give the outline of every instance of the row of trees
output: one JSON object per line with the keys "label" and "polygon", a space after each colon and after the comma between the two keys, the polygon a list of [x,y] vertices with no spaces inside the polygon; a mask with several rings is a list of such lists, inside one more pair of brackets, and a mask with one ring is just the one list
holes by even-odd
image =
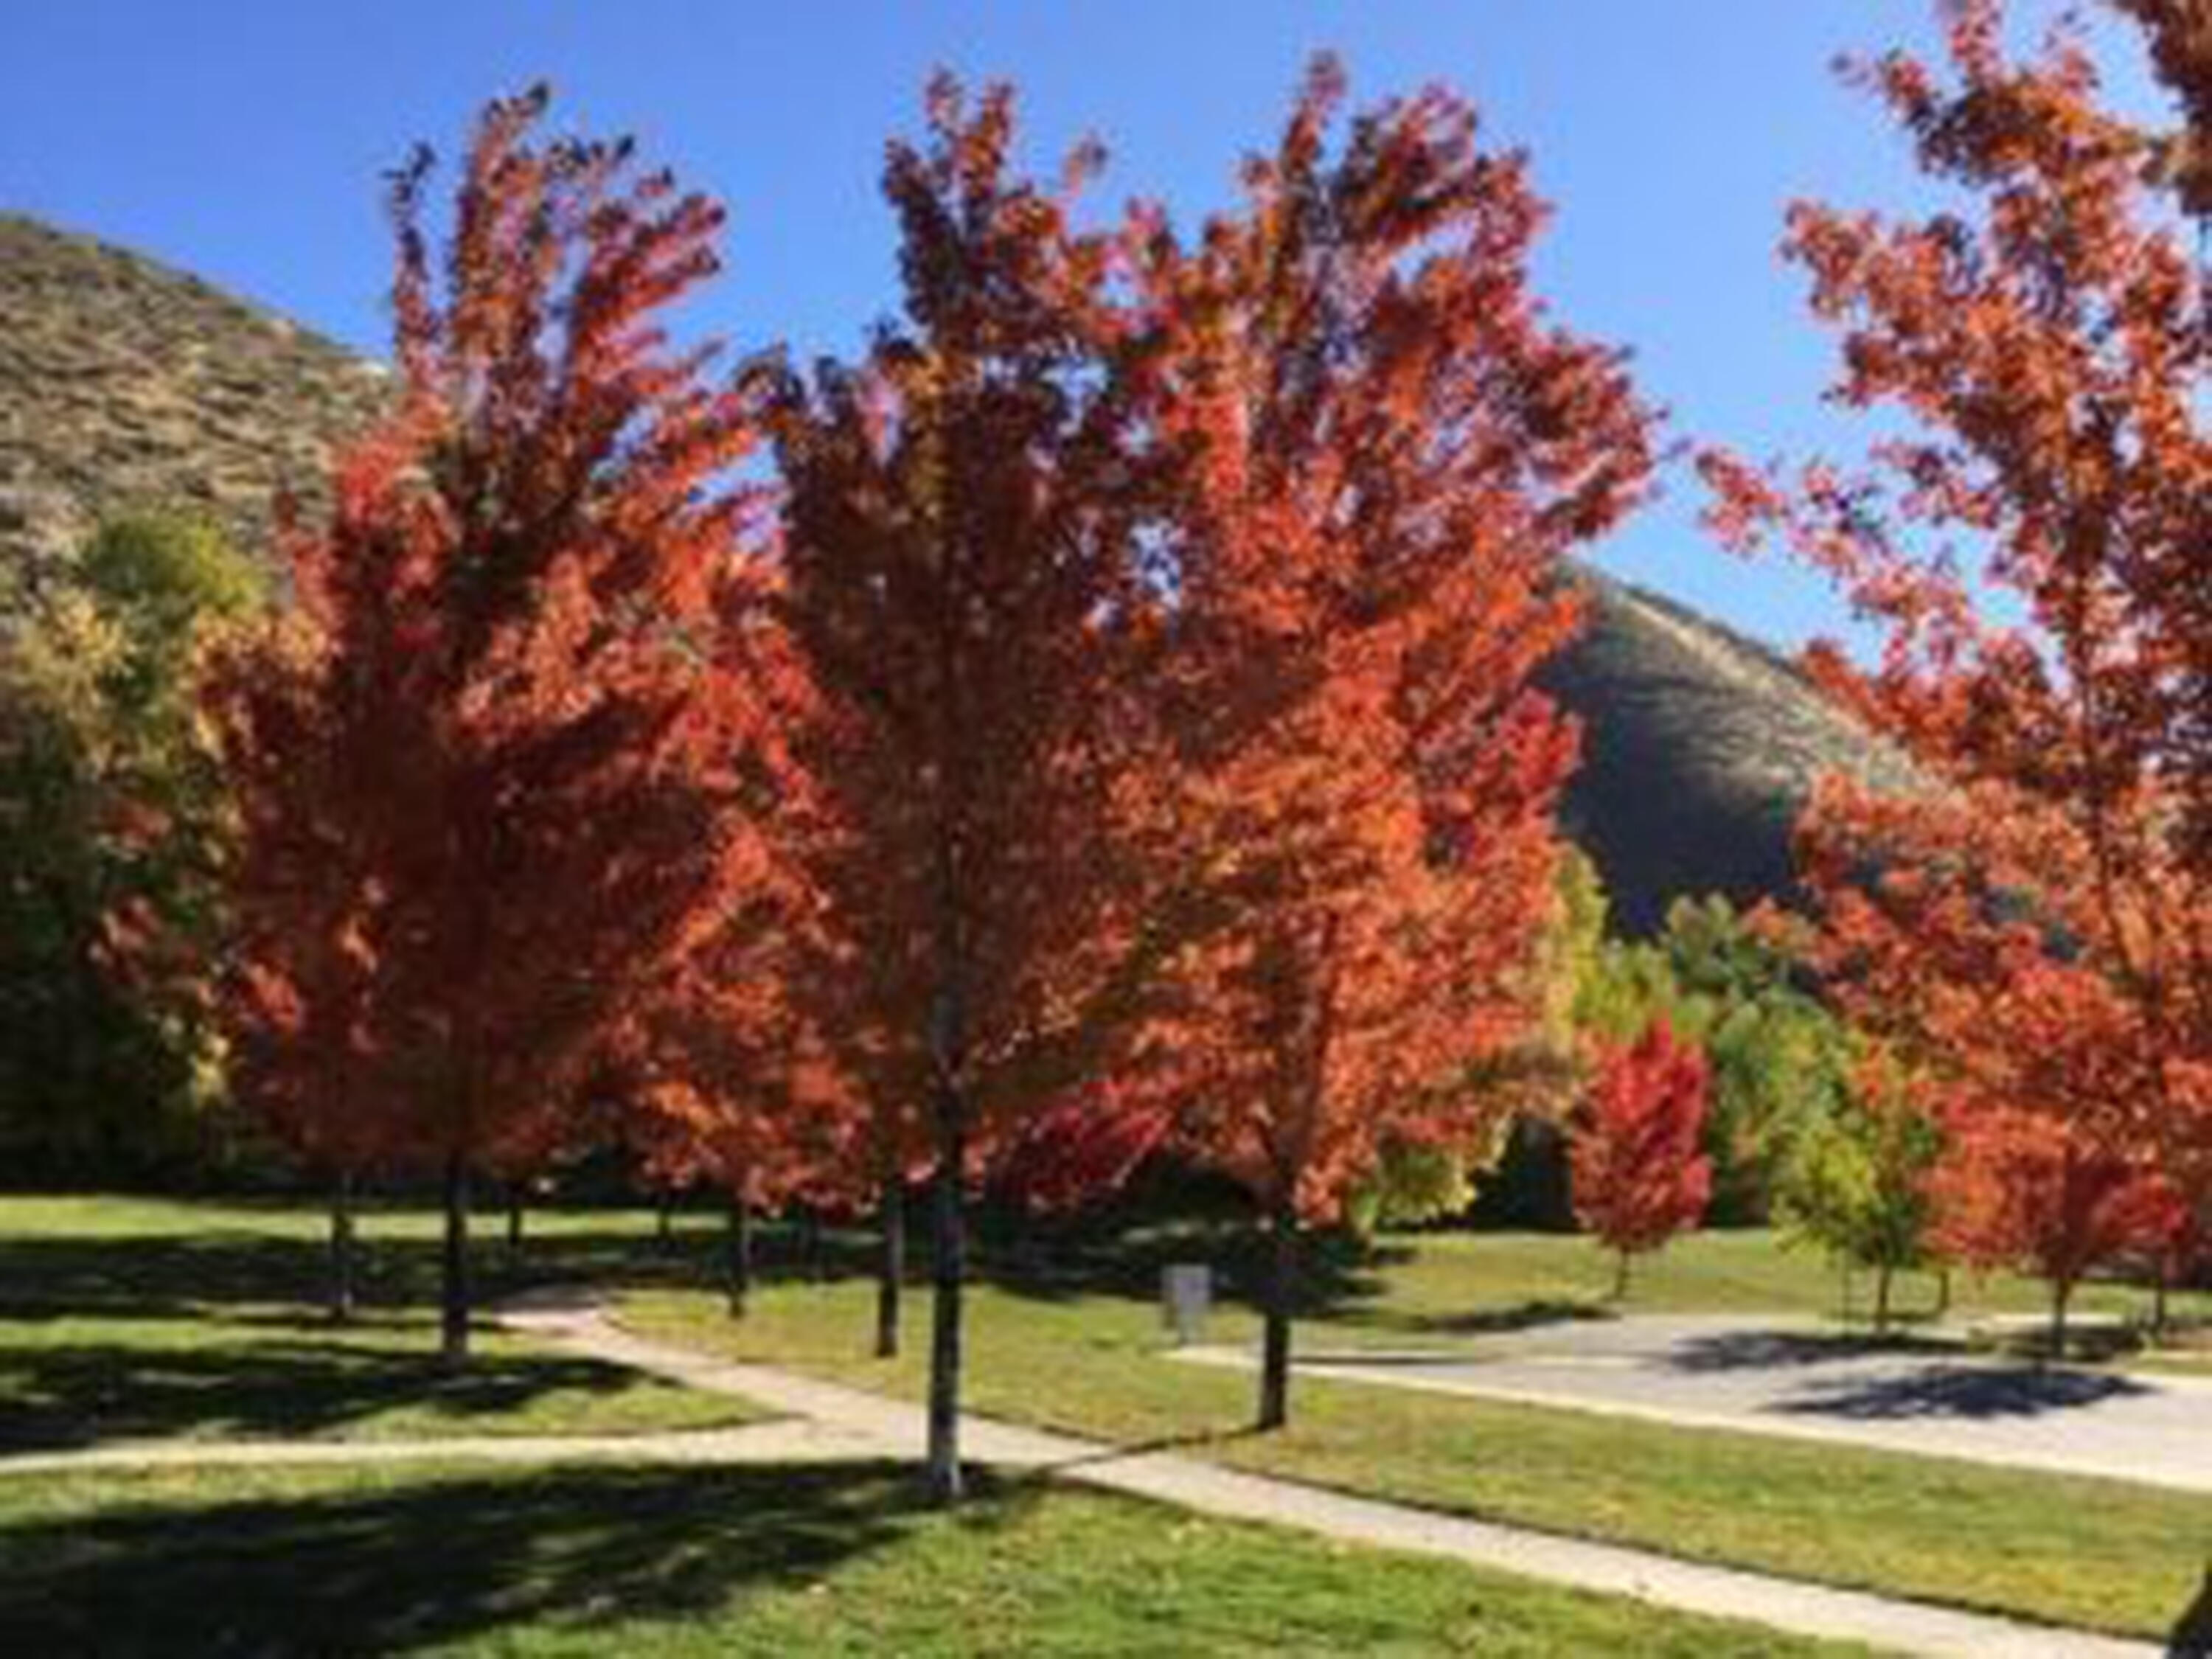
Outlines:
{"label": "row of trees", "polygon": [[[1242,1182],[1276,1242],[1260,1416],[1283,1420],[1297,1238],[1398,1170],[1467,1168],[1519,1106],[1556,1098],[1584,1069],[1558,963],[1601,957],[1599,1119],[1642,1153],[1582,1159],[1622,1214],[1687,1207],[1708,1155],[1722,1200],[1789,1183],[1757,1161],[1790,1146],[1806,1217],[1847,1144],[1878,1188],[1923,1202],[1938,1152],[1960,1215],[2045,1218],[2051,1179],[2090,1214],[2200,1214],[2212,1107],[2212,667],[2195,392],[2209,341],[2202,278],[2173,221],[2199,209],[2199,145],[2106,115],[2078,45],[2013,60],[1994,0],[1958,8],[1950,74],[1901,57],[1865,69],[1966,209],[1916,224],[1801,208],[1789,244],[1846,337],[1844,403],[1901,410],[1864,471],[1781,472],[1705,456],[1723,534],[1783,537],[1837,578],[1889,643],[1871,670],[1823,653],[1820,678],[1920,762],[1928,787],[1901,800],[1829,784],[1803,826],[1805,914],[1766,925],[1770,956],[1810,964],[1810,986],[1686,914],[1669,936],[1671,1023],[1706,1053],[1712,1128],[1684,1135],[1695,1066],[1658,1035],[1635,957],[1576,939],[1552,815],[1575,734],[1529,678],[1577,621],[1564,560],[1632,509],[1651,477],[1654,425],[1615,354],[1560,330],[1531,291],[1527,258],[1543,219],[1520,156],[1484,147],[1467,106],[1436,90],[1340,119],[1341,78],[1318,66],[1273,151],[1245,163],[1242,203],[1186,234],[1158,207],[1086,215],[1087,149],[1049,180],[1018,170],[1010,94],[933,86],[923,137],[888,152],[904,300],[857,359],[811,366],[673,346],[659,319],[713,275],[720,210],[613,144],[544,137],[542,94],[491,106],[463,162],[445,237],[429,228],[427,154],[396,178],[398,409],[339,465],[331,512],[285,534],[290,603],[216,654],[205,698],[236,798],[219,951],[154,914],[124,917],[110,954],[134,971],[198,960],[244,1094],[337,1182],[385,1170],[435,1174],[447,1193],[446,1352],[465,1356],[468,1186],[616,1140],[669,1178],[709,1177],[748,1209],[792,1199],[886,1212],[879,1343],[896,1344],[903,1194],[926,1179],[934,1196],[931,1478],[957,1495],[963,1194],[1042,1134],[1079,1147],[1078,1191],[1164,1145]],[[2207,82],[2181,8],[2128,0],[2184,96]],[[1818,1134],[1763,1133],[1802,1091],[1792,1069],[1843,1079]],[[1830,1010],[1850,1024],[1842,1067],[1824,1047]]]}
{"label": "row of trees", "polygon": [[[2069,1299],[2088,1273],[2121,1267],[2150,1279],[2158,1292],[2154,1323],[2163,1325],[2166,1289],[2203,1268],[2208,1255],[2202,1208],[2155,1147],[2094,1152],[2086,1138],[2055,1133],[2048,1118],[1959,1097],[1954,1071],[1869,1022],[1862,986],[1835,968],[1834,944],[1803,915],[1771,911],[1740,918],[1723,900],[1678,901],[1659,937],[1644,942],[1593,939],[1575,975],[1573,1004],[1587,1083],[1562,1100],[1572,1206],[1581,1224],[1621,1254],[1624,1286],[1629,1257],[1705,1218],[1771,1220],[1792,1238],[1873,1275],[1875,1328],[1891,1323],[1894,1278],[1905,1270],[2010,1270],[2047,1280],[2052,1290],[2055,1342],[2063,1346]],[[1592,878],[1571,860],[1571,912],[1592,903]]]}
{"label": "row of trees", "polygon": [[[1530,972],[1559,855],[1552,811],[1576,738],[1528,678],[1577,623],[1560,562],[1634,504],[1651,471],[1650,422],[1615,355],[1552,324],[1530,290],[1526,256],[1543,219],[1519,156],[1485,148],[1464,103],[1434,91],[1340,120],[1340,76],[1321,64],[1272,152],[1245,163],[1243,204],[1187,237],[1155,206],[1091,222],[1079,210],[1093,151],[1042,182],[1017,169],[1012,95],[933,85],[922,141],[890,146],[884,190],[899,224],[905,303],[856,361],[796,367],[673,348],[656,319],[710,276],[720,210],[613,145],[542,137],[542,94],[491,106],[464,161],[442,250],[427,226],[428,155],[396,179],[398,410],[339,467],[331,514],[285,537],[294,604],[218,663],[208,697],[241,803],[222,996],[239,1081],[301,1152],[333,1171],[434,1170],[447,1193],[444,1352],[465,1356],[467,1187],[591,1140],[624,1138],[665,1174],[710,1176],[739,1202],[881,1203],[889,1254],[909,1182],[934,1191],[930,1475],[956,1497],[964,1194],[1043,1115],[1145,1124],[1244,1183],[1276,1242],[1260,1419],[1285,1416],[1291,1280],[1300,1228],[1333,1217],[1384,1146],[1469,1139],[1502,1109],[1485,1079],[1538,1016]],[[887,1254],[879,1341],[896,1342],[899,1264]]]}

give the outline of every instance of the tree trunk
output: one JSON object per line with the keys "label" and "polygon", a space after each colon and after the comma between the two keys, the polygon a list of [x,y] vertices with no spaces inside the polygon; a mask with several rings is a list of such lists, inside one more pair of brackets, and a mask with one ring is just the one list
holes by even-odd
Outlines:
{"label": "tree trunk", "polygon": [[2154,1300],[2151,1328],[2154,1340],[2162,1340],[2167,1332],[2169,1289],[2170,1277],[2167,1262],[2162,1256],[2156,1265],[2154,1288]]}
{"label": "tree trunk", "polygon": [[1287,1423],[1291,1371],[1292,1322],[1298,1278],[1298,1236],[1296,1212],[1287,1200],[1279,1201],[1269,1217],[1271,1257],[1264,1311],[1263,1344],[1256,1427],[1262,1431],[1281,1428]]}
{"label": "tree trunk", "polygon": [[1950,1309],[1953,1291],[1952,1268],[1946,1263],[1938,1267],[1938,1299],[1935,1316],[1939,1320],[1948,1317]]}
{"label": "tree trunk", "polygon": [[875,1352],[878,1358],[895,1358],[900,1352],[902,1299],[906,1249],[905,1186],[902,1177],[894,1175],[884,1179],[879,1204],[879,1254],[878,1284]]}
{"label": "tree trunk", "polygon": [[1624,1249],[1618,1253],[1615,1279],[1611,1298],[1616,1302],[1625,1301],[1629,1292],[1631,1278],[1632,1253]]}
{"label": "tree trunk", "polygon": [[753,1278],[753,1236],[751,1205],[742,1196],[732,1193],[729,1197],[726,1215],[726,1287],[729,1317],[735,1319],[744,1318]]}
{"label": "tree trunk", "polygon": [[664,1188],[656,1194],[656,1246],[664,1254],[672,1249],[674,1237],[672,1195]]}
{"label": "tree trunk", "polygon": [[939,1109],[939,1159],[934,1176],[934,1224],[933,1326],[928,1408],[927,1480],[931,1498],[942,1506],[957,1504],[963,1492],[959,1455],[959,1405],[963,1351],[963,1298],[964,1272],[963,1185],[965,1146],[964,1108],[956,1091],[948,1087]]}
{"label": "tree trunk", "polygon": [[823,1231],[820,1212],[812,1204],[806,1204],[800,1208],[798,1218],[799,1239],[803,1273],[811,1283],[820,1283],[824,1278],[823,1255]]}
{"label": "tree trunk", "polygon": [[2050,1358],[2054,1361],[2062,1361],[2065,1358],[2068,1334],[2068,1311],[2074,1285],[2069,1280],[2054,1282],[2051,1347]]}
{"label": "tree trunk", "polygon": [[509,1182],[507,1190],[507,1206],[506,1243],[510,1253],[520,1254],[525,1243],[526,1190],[523,1182],[517,1181]]}
{"label": "tree trunk", "polygon": [[334,1179],[331,1198],[328,1278],[326,1291],[326,1310],[331,1322],[343,1324],[352,1321],[356,1306],[356,1258],[353,1199],[354,1177],[350,1170],[341,1170]]}
{"label": "tree trunk", "polygon": [[1884,1261],[1877,1264],[1877,1272],[1874,1330],[1877,1337],[1887,1335],[1890,1325],[1891,1292],[1894,1269],[1892,1263]]}
{"label": "tree trunk", "polygon": [[469,1182],[467,1165],[459,1152],[448,1156],[444,1176],[444,1228],[441,1269],[441,1360],[447,1368],[458,1370],[467,1364],[470,1349],[470,1295],[468,1239]]}

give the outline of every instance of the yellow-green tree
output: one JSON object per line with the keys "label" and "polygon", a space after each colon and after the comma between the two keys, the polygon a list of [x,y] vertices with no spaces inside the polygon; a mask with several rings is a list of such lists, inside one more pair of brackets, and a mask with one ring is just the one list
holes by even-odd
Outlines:
{"label": "yellow-green tree", "polygon": [[261,571],[210,526],[188,518],[140,514],[109,521],[74,560],[12,587],[0,612],[0,1144],[13,1171],[53,1179],[83,1179],[152,1168],[192,1151],[203,1110],[221,1091],[221,1065],[199,995],[198,946],[215,928],[228,817],[224,786],[195,706],[200,666],[210,640],[264,603]]}

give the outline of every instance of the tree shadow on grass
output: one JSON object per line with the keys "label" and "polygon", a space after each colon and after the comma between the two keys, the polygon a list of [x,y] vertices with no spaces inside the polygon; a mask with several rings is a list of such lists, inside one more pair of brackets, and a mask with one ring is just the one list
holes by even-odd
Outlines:
{"label": "tree shadow on grass", "polygon": [[2166,1638],[2166,1659],[2212,1659],[2212,1567],[2208,1567],[2196,1595],[2180,1614]]}
{"label": "tree shadow on grass", "polygon": [[[102,1239],[0,1238],[0,1319],[58,1318],[80,1313],[117,1318],[194,1318],[209,1307],[275,1303],[318,1306],[325,1293],[326,1254],[321,1241],[246,1232],[196,1232]],[[487,1236],[472,1248],[477,1288],[487,1300],[523,1287],[578,1279],[640,1283],[697,1271],[690,1258],[654,1250],[645,1237],[612,1230],[538,1238],[516,1253]],[[382,1240],[365,1229],[356,1258],[357,1298],[370,1308],[432,1304],[438,1289],[438,1242],[427,1237]]]}
{"label": "tree shadow on grass", "polygon": [[[222,1231],[112,1237],[0,1236],[0,1319],[15,1322],[83,1316],[143,1319],[201,1317],[210,1308],[287,1304],[310,1308],[319,1305],[326,1289],[327,1248],[319,1238]],[[714,1241],[710,1234],[688,1230],[666,1249],[643,1232],[618,1226],[568,1230],[527,1240],[521,1250],[509,1250],[484,1217],[471,1249],[476,1289],[483,1304],[533,1286],[586,1280],[612,1285],[708,1282]],[[378,1237],[372,1214],[363,1219],[356,1263],[357,1299],[368,1309],[434,1305],[439,1281],[440,1244],[433,1236]]]}
{"label": "tree shadow on grass", "polygon": [[423,1431],[468,1434],[555,1391],[609,1395],[640,1385],[636,1374],[611,1364],[564,1355],[480,1352],[458,1376],[439,1370],[426,1337],[419,1352],[322,1341],[272,1339],[198,1347],[147,1347],[119,1343],[76,1342],[0,1350],[0,1453],[64,1449],[109,1439],[191,1436],[301,1437],[331,1433],[382,1412],[404,1407],[429,1420]]}
{"label": "tree shadow on grass", "polygon": [[[1100,1296],[1149,1303],[1161,1297],[1162,1273],[1170,1263],[1202,1262],[1215,1269],[1218,1293],[1257,1304],[1269,1277],[1272,1247],[1265,1236],[1246,1224],[1209,1224],[1115,1232],[1054,1232],[1042,1224],[1021,1249],[994,1238],[981,1253],[982,1274],[994,1285],[1023,1297],[1048,1301],[1069,1301]],[[1403,1246],[1371,1244],[1345,1232],[1309,1236],[1301,1249],[1293,1311],[1300,1317],[1336,1316],[1383,1291],[1381,1269],[1408,1261],[1413,1253]]]}
{"label": "tree shadow on grass", "polygon": [[[138,1319],[197,1316],[205,1306],[319,1297],[325,1259],[321,1250],[306,1242],[241,1233],[217,1233],[105,1239],[25,1237],[0,1238],[0,1317],[14,1322],[83,1316]],[[371,1261],[362,1287],[365,1297],[384,1289],[381,1264]]]}
{"label": "tree shadow on grass", "polygon": [[1615,1310],[1591,1302],[1560,1297],[1532,1297],[1514,1304],[1450,1312],[1423,1312],[1382,1309],[1355,1308],[1335,1314],[1338,1322],[1352,1327],[1403,1333],[1410,1336],[1459,1337],[1505,1334],[1559,1324],[1610,1321],[1620,1317]]}
{"label": "tree shadow on grass", "polygon": [[[170,1502],[137,1493],[95,1513],[36,1520],[0,1530],[9,1569],[0,1578],[0,1651],[21,1655],[226,1656],[402,1654],[518,1626],[606,1632],[612,1648],[632,1621],[698,1620],[727,1611],[761,1589],[811,1583],[843,1562],[894,1545],[927,1514],[911,1474],[883,1467],[568,1469],[520,1478],[451,1477],[212,1503]],[[1013,1518],[1025,1495],[986,1486],[963,1519],[986,1527]]]}

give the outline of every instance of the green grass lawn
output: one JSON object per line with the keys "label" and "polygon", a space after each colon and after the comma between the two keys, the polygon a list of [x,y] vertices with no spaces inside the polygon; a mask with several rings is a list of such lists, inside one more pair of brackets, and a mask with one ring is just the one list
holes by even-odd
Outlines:
{"label": "green grass lawn", "polygon": [[[299,1207],[215,1206],[124,1200],[0,1200],[0,1452],[59,1449],[118,1438],[414,1437],[453,1435],[608,1433],[727,1425],[764,1415],[738,1401],[702,1394],[495,1331],[478,1332],[473,1364],[459,1376],[435,1366],[436,1322],[427,1309],[435,1219],[423,1213],[369,1216],[363,1306],[355,1323],[334,1328],[315,1310],[323,1265],[319,1217]],[[648,1240],[648,1219],[637,1216],[551,1216],[517,1262],[495,1244],[484,1249],[488,1287],[495,1291],[533,1276],[574,1277],[638,1254]]]}
{"label": "green grass lawn", "polygon": [[[1241,1270],[1242,1231],[1185,1228],[1082,1248],[1040,1235],[988,1254],[1000,1282],[975,1292],[969,1402],[978,1410],[1129,1443],[1173,1442],[1240,1466],[1455,1510],[1904,1595],[2140,1634],[2162,1633],[2196,1590],[2212,1536],[2212,1499],[2142,1487],[1346,1384],[1302,1382],[1289,1433],[1249,1437],[1250,1377],[1163,1361],[1153,1299],[1161,1261],[1198,1255]],[[475,1376],[447,1382],[428,1368],[437,1218],[420,1208],[368,1214],[364,1324],[340,1335],[317,1316],[323,1220],[310,1206],[98,1200],[0,1200],[0,1450],[80,1443],[94,1436],[601,1431],[729,1421],[744,1408],[496,1337]],[[488,1297],[536,1282],[591,1279],[626,1291],[632,1322],[658,1334],[918,1397],[927,1299],[914,1294],[909,1358],[887,1366],[866,1358],[870,1297],[864,1236],[830,1237],[828,1283],[806,1283],[781,1234],[764,1245],[770,1279],[744,1324],[732,1327],[708,1284],[715,1224],[705,1215],[684,1219],[672,1250],[656,1247],[647,1212],[533,1212],[527,1249],[510,1258],[488,1217],[478,1258]],[[1606,1316],[1609,1264],[1584,1241],[1524,1234],[1389,1238],[1371,1250],[1328,1249],[1313,1263],[1301,1346],[1443,1346],[1555,1317]],[[1820,1313],[1833,1308],[1837,1281],[1816,1259],[1743,1231],[1687,1238],[1640,1271],[1630,1309]],[[1960,1281],[1954,1307],[1970,1312],[2033,1309],[2036,1286]],[[1233,1299],[1217,1313],[1212,1338],[1249,1342],[1256,1322]],[[2134,1291],[2098,1286],[2089,1306],[2130,1303]]]}
{"label": "green grass lawn", "polygon": [[300,1437],[388,1439],[452,1436],[598,1434],[726,1426],[767,1415],[735,1399],[696,1392],[613,1365],[547,1349],[507,1334],[480,1333],[471,1366],[457,1376],[437,1367],[435,1322],[426,1316],[376,1313],[341,1331],[283,1305],[183,1309],[170,1319],[0,1317],[0,1452],[61,1449],[116,1439]]}
{"label": "green grass lawn", "polygon": [[[1302,1379],[1287,1432],[1250,1435],[1251,1376],[1164,1360],[1154,1310],[1129,1297],[1073,1291],[1051,1297],[980,1285],[972,1297],[968,1401],[977,1411],[1128,1444],[1174,1443],[1227,1464],[1447,1510],[1898,1595],[2131,1633],[2163,1634],[2197,1591],[2212,1538],[2212,1497],[1735,1433],[1668,1428],[1616,1418]],[[714,1297],[690,1291],[641,1290],[626,1304],[626,1322],[647,1333],[918,1399],[925,1379],[926,1308],[918,1299],[906,1358],[889,1364],[867,1358],[871,1286],[855,1279],[825,1285],[782,1285],[758,1297],[745,1321],[733,1324]],[[1249,1315],[1225,1310],[1208,1334],[1235,1342],[1254,1334]]]}
{"label": "green grass lawn", "polygon": [[[1778,1313],[1870,1320],[1874,1290],[1870,1275],[1855,1274],[1849,1285],[1817,1251],[1786,1247],[1772,1231],[1747,1229],[1694,1233],[1636,1264],[1628,1301],[1612,1303],[1613,1260],[1585,1238],[1548,1234],[1514,1233],[1396,1235],[1380,1241],[1375,1267],[1349,1269],[1349,1283],[1316,1310],[1318,1327],[1331,1341],[1431,1346],[1559,1316],[1604,1316],[1616,1311],[1686,1313]],[[2045,1286],[2009,1274],[1953,1277],[1948,1319],[1961,1323],[1995,1314],[2041,1314],[2049,1305]],[[2147,1315],[2149,1293],[2132,1286],[2094,1281],[2081,1287],[2073,1306],[2077,1314]],[[1899,1274],[1894,1291],[1894,1310],[1902,1320],[1925,1321],[1939,1308],[1940,1284],[1932,1273]],[[2171,1310],[2177,1321],[2212,1319],[2212,1295],[2177,1292]]]}
{"label": "green grass lawn", "polygon": [[1519,1659],[1620,1653],[1662,1659],[1805,1659],[1858,1651],[1436,1562],[1330,1544],[1293,1533],[1189,1516],[1127,1498],[1030,1483],[989,1484],[954,1516],[920,1507],[910,1473],[870,1466],[823,1468],[570,1468],[525,1474],[455,1470],[239,1471],[0,1481],[0,1652],[237,1656],[290,1652],[700,1659],[736,1655],[956,1659],[955,1656],[1342,1655]]}

